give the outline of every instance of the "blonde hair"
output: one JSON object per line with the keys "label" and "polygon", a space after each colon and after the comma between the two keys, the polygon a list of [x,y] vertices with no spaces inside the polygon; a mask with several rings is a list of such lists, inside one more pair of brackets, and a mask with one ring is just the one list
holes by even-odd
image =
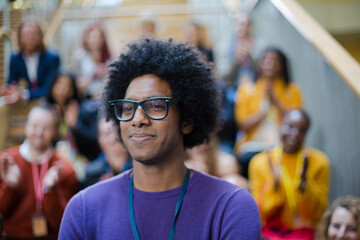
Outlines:
{"label": "blonde hair", "polygon": [[344,208],[350,212],[351,212],[355,219],[356,223],[358,235],[360,236],[360,198],[351,196],[344,196],[336,199],[332,204],[324,213],[321,220],[319,225],[318,226],[315,237],[316,240],[327,240],[328,238],[328,230],[331,220],[332,215],[337,208]]}

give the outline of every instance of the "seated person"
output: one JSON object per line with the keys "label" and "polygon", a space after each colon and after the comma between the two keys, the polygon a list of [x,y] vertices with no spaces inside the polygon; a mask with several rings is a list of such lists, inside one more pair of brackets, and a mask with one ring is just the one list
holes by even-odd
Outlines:
{"label": "seated person", "polygon": [[254,60],[255,46],[254,39],[251,33],[252,27],[252,22],[251,17],[248,13],[242,12],[238,12],[233,15],[233,35],[234,35],[231,39],[229,48],[227,52],[230,69],[223,77],[227,83],[227,87],[235,88],[243,83],[248,81],[253,82],[255,79],[255,64]]}
{"label": "seated person", "polygon": [[128,152],[118,138],[116,129],[112,121],[106,121],[105,118],[100,118],[98,125],[98,140],[100,147],[102,151],[97,158],[88,164],[86,170],[86,179],[82,187],[86,187],[100,181],[107,179],[131,168],[132,168],[132,160]]}
{"label": "seated person", "polygon": [[205,26],[200,25],[200,24],[193,21],[188,23],[187,22],[185,34],[186,40],[187,43],[192,45],[199,49],[202,58],[207,61],[214,62],[213,52],[212,49],[208,47],[205,43],[207,38],[206,35],[206,30]]}
{"label": "seated person", "polygon": [[[53,79],[45,99],[47,103],[53,106],[58,113],[60,125],[59,126],[58,137],[56,145],[56,150],[58,154],[67,159],[72,163],[78,179],[80,181],[84,180],[85,176],[85,169],[87,161],[85,156],[79,153],[79,150],[72,132],[76,130],[76,122],[78,118],[77,114],[73,114],[73,112],[77,113],[79,104],[78,91],[74,75],[68,72],[63,71],[59,71]],[[84,145],[87,144],[90,146],[84,137],[81,140]],[[73,128],[68,127],[71,123],[75,124]],[[88,129],[82,130],[87,131]]]}
{"label": "seated person", "polygon": [[308,129],[310,125],[310,120],[307,114],[302,110],[292,110],[284,115],[283,123],[281,127],[281,136],[282,144],[275,147],[269,151],[260,153],[251,160],[249,168],[249,178],[251,191],[258,204],[263,225],[262,230],[262,235],[264,239],[313,239],[315,225],[320,218],[327,205],[327,198],[329,187],[329,161],[325,154],[318,150],[303,146],[303,143]]}
{"label": "seated person", "polygon": [[99,89],[101,89],[103,85],[103,80],[105,72],[106,63],[111,57],[111,53],[105,31],[104,26],[99,22],[95,22],[86,27],[82,35],[82,47],[76,50],[72,58],[72,71],[76,73],[77,77],[76,81],[79,91],[79,95],[81,99],[86,98],[99,93]]}
{"label": "seated person", "polygon": [[316,236],[315,240],[335,240],[339,239],[356,240],[360,240],[360,198],[351,196],[344,196],[336,199],[329,208],[325,211],[323,215],[320,223],[317,230]]}
{"label": "seated person", "polygon": [[241,171],[235,156],[229,153],[222,151],[219,147],[217,142],[216,135],[212,134],[209,140],[204,141],[203,143],[199,145],[186,150],[186,158],[185,165],[190,168],[219,177],[225,180],[245,189],[248,189],[248,181],[238,173]]}
{"label": "seated person", "polygon": [[5,151],[0,154],[0,213],[4,218],[4,232],[9,239],[26,239],[38,237],[42,237],[46,239],[57,239],[60,224],[64,209],[70,199],[78,191],[78,182],[74,170],[68,162],[54,153],[53,142],[56,136],[58,127],[58,117],[54,110],[48,106],[39,106],[32,109],[29,114],[25,129],[26,140],[21,146],[12,148]]}
{"label": "seated person", "polygon": [[287,61],[285,56],[280,50],[273,48],[268,48],[264,53],[259,63],[259,77],[255,84],[249,81],[241,85],[237,91],[237,98],[235,104],[235,120],[241,133],[235,147],[235,151],[239,157],[241,163],[246,177],[247,177],[248,162],[256,153],[267,150],[276,145],[280,141],[279,134],[279,130],[284,113],[288,110],[294,108],[298,108],[302,106],[301,94],[300,90],[296,84],[292,83],[289,75]]}
{"label": "seated person", "polygon": [[43,34],[39,25],[31,22],[19,25],[18,38],[19,51],[12,54],[11,56],[9,68],[9,75],[7,83],[0,88],[1,103],[0,104],[0,130],[0,150],[4,149],[8,132],[7,126],[9,122],[9,117],[16,114],[22,113],[27,115],[31,108],[37,104],[36,100],[46,95],[49,86],[52,78],[60,66],[60,61],[58,55],[52,53],[45,48],[43,41]]}
{"label": "seated person", "polygon": [[67,139],[69,134],[69,130],[66,122],[66,112],[69,106],[74,104],[78,105],[80,101],[78,95],[78,90],[76,84],[75,76],[73,74],[63,71],[58,71],[53,78],[51,83],[47,94],[45,98],[46,103],[51,104],[58,113],[60,118],[59,135],[59,139]]}

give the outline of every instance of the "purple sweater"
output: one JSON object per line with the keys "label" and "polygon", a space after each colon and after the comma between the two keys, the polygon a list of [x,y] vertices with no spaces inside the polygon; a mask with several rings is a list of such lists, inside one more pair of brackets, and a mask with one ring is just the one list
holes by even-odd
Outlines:
{"label": "purple sweater", "polygon": [[[260,239],[261,224],[257,204],[249,192],[222,180],[199,172],[195,171],[190,180],[176,224],[175,239],[241,239],[256,240]],[[107,239],[134,239],[130,223],[128,204],[129,171],[108,180],[91,186],[80,192],[71,199],[66,208],[61,224],[59,239]],[[134,188],[134,211],[136,223],[141,240],[159,240],[168,238],[175,211],[177,200],[182,186],[171,190],[160,192],[144,192]]]}

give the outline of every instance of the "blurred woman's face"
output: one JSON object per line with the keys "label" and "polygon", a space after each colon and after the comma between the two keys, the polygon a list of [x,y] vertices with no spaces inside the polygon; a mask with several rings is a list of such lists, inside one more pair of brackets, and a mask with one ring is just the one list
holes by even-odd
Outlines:
{"label": "blurred woman's face", "polygon": [[90,31],[88,36],[87,43],[88,47],[90,51],[93,50],[99,50],[101,49],[103,45],[103,41],[104,41],[101,33],[100,30],[96,29],[94,29]]}
{"label": "blurred woman's face", "polygon": [[339,208],[336,208],[332,215],[330,223],[328,230],[328,239],[331,240],[358,240],[360,236],[358,236],[358,227],[356,223],[355,219],[352,213],[346,209],[341,207],[337,207]]}
{"label": "blurred woman's face", "polygon": [[25,52],[31,54],[36,51],[37,51],[40,45],[41,41],[41,36],[39,30],[37,26],[33,24],[25,24],[22,28],[20,32],[20,43]]}
{"label": "blurred woman's face", "polygon": [[279,55],[276,52],[272,51],[267,51],[264,55],[260,61],[259,65],[260,69],[260,75],[264,77],[275,77],[280,76],[281,71],[282,67]]}
{"label": "blurred woman's face", "polygon": [[60,76],[56,81],[56,82],[53,86],[52,91],[52,95],[56,103],[60,105],[65,105],[68,100],[73,96],[74,92],[71,79],[67,76]]}

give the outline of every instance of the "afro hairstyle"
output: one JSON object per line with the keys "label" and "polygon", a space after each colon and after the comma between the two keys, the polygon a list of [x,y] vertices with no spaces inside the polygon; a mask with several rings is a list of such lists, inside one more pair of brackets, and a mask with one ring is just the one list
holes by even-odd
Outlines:
{"label": "afro hairstyle", "polygon": [[166,40],[161,40],[150,38],[146,38],[143,36],[127,45],[124,52],[117,58],[108,64],[107,69],[107,82],[103,94],[104,106],[103,110],[107,119],[115,120],[119,132],[119,121],[116,117],[113,109],[109,104],[109,100],[123,99],[127,89],[131,81],[136,78],[147,74],[151,74],[155,75],[168,83],[172,92],[172,98],[177,102],[180,118],[179,126],[185,121],[193,124],[193,128],[192,132],[184,136],[184,147],[189,148],[200,144],[204,141],[208,139],[210,134],[218,130],[220,120],[221,96],[220,88],[216,81],[212,64],[203,60],[200,53],[195,47],[179,42],[175,42],[170,38]]}

